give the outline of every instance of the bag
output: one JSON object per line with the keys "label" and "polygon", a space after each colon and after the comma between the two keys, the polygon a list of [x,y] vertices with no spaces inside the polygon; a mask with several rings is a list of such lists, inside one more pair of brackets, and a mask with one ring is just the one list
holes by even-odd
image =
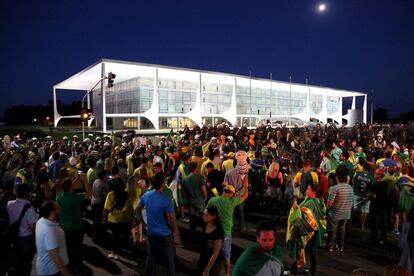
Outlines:
{"label": "bag", "polygon": [[17,221],[11,224],[9,228],[6,230],[5,235],[5,239],[2,240],[6,240],[10,243],[13,244],[17,239],[20,231],[19,227],[20,229],[21,222],[27,210],[30,208],[31,204],[29,203],[27,203],[24,207]]}
{"label": "bag", "polygon": [[310,172],[308,173],[302,172],[302,174],[300,184],[300,191],[302,195],[305,195],[307,190],[309,186],[313,184],[313,179]]}

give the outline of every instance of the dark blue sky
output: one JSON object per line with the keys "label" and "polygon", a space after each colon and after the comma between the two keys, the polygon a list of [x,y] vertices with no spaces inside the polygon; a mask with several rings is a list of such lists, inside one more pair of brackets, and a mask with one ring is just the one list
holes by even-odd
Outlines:
{"label": "dark blue sky", "polygon": [[307,76],[311,84],[367,92],[374,90],[374,107],[383,106],[393,115],[414,109],[414,0],[326,0],[327,9],[323,15],[317,12],[318,1],[308,0],[238,1],[153,1],[118,1],[76,0],[30,1],[0,0],[0,23],[2,27],[0,34],[0,112],[15,104],[45,103],[52,98],[52,86],[102,58],[119,59],[248,75],[250,69],[253,76],[268,78],[271,71],[274,79],[287,81],[291,74],[294,82],[303,82]]}

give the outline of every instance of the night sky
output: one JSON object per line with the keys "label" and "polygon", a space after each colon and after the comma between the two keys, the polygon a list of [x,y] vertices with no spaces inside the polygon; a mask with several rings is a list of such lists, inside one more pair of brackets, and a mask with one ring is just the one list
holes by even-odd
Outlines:
{"label": "night sky", "polygon": [[[374,108],[381,106],[387,108],[392,116],[414,109],[414,0],[323,0],[327,7],[323,14],[316,9],[321,2],[310,0],[237,1],[153,1],[122,1],[68,0],[38,1],[0,0],[0,90],[1,96],[0,113],[12,105],[40,103],[45,104],[52,99],[52,86],[69,77],[102,58],[117,59],[246,75],[251,71],[254,77],[269,78],[269,74],[273,73],[273,79],[288,81],[291,74],[293,82],[304,83],[308,77],[311,84],[370,93],[374,93]],[[80,93],[68,94],[62,100],[69,101],[83,97]]]}

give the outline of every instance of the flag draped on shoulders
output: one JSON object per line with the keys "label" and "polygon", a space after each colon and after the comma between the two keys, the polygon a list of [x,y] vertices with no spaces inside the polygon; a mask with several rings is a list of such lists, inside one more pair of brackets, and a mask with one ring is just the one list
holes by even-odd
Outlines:
{"label": "flag draped on shoulders", "polygon": [[298,267],[302,267],[306,264],[305,251],[305,247],[307,243],[313,236],[318,229],[318,224],[317,219],[310,208],[304,207],[299,206],[298,208],[291,208],[289,213],[287,230],[286,235],[286,240],[288,244],[288,254],[292,259],[298,263]]}

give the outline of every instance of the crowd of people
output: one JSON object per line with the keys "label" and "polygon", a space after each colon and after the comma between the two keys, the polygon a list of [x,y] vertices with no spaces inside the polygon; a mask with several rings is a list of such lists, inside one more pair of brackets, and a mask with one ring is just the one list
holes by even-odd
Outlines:
{"label": "crowd of people", "polygon": [[[92,135],[82,141],[76,136],[59,139],[25,137],[24,133],[12,137],[4,136],[0,146],[0,224],[2,237],[1,252],[1,275],[11,271],[18,275],[30,275],[35,254],[37,275],[77,275],[86,273],[87,269],[83,263],[82,246],[85,233],[82,220],[87,216],[93,221],[92,237],[96,242],[103,241],[109,229],[112,237],[111,253],[107,257],[117,260],[121,254],[129,254],[134,245],[147,245],[146,275],[156,275],[157,263],[163,263],[167,275],[175,275],[175,247],[182,245],[177,219],[189,224],[190,232],[200,243],[200,258],[196,271],[201,275],[219,275],[220,271],[227,275],[283,275],[285,270],[294,276],[309,265],[309,275],[317,275],[317,248],[324,248],[329,252],[346,250],[346,226],[351,224],[369,232],[369,242],[377,246],[384,245],[389,233],[399,236],[401,251],[399,267],[413,273],[414,240],[414,135],[411,128],[404,126],[356,124],[353,128],[338,127],[334,124],[294,127],[261,125],[254,129],[221,124],[187,127],[175,135],[162,136],[158,139],[143,138],[131,131],[97,137]],[[260,222],[256,228],[257,243],[247,248],[232,267],[232,238],[234,231],[249,232],[244,216],[246,208],[269,211],[269,220]],[[280,246],[276,244],[276,227],[286,227],[286,240],[292,264],[289,268],[284,267]]]}

